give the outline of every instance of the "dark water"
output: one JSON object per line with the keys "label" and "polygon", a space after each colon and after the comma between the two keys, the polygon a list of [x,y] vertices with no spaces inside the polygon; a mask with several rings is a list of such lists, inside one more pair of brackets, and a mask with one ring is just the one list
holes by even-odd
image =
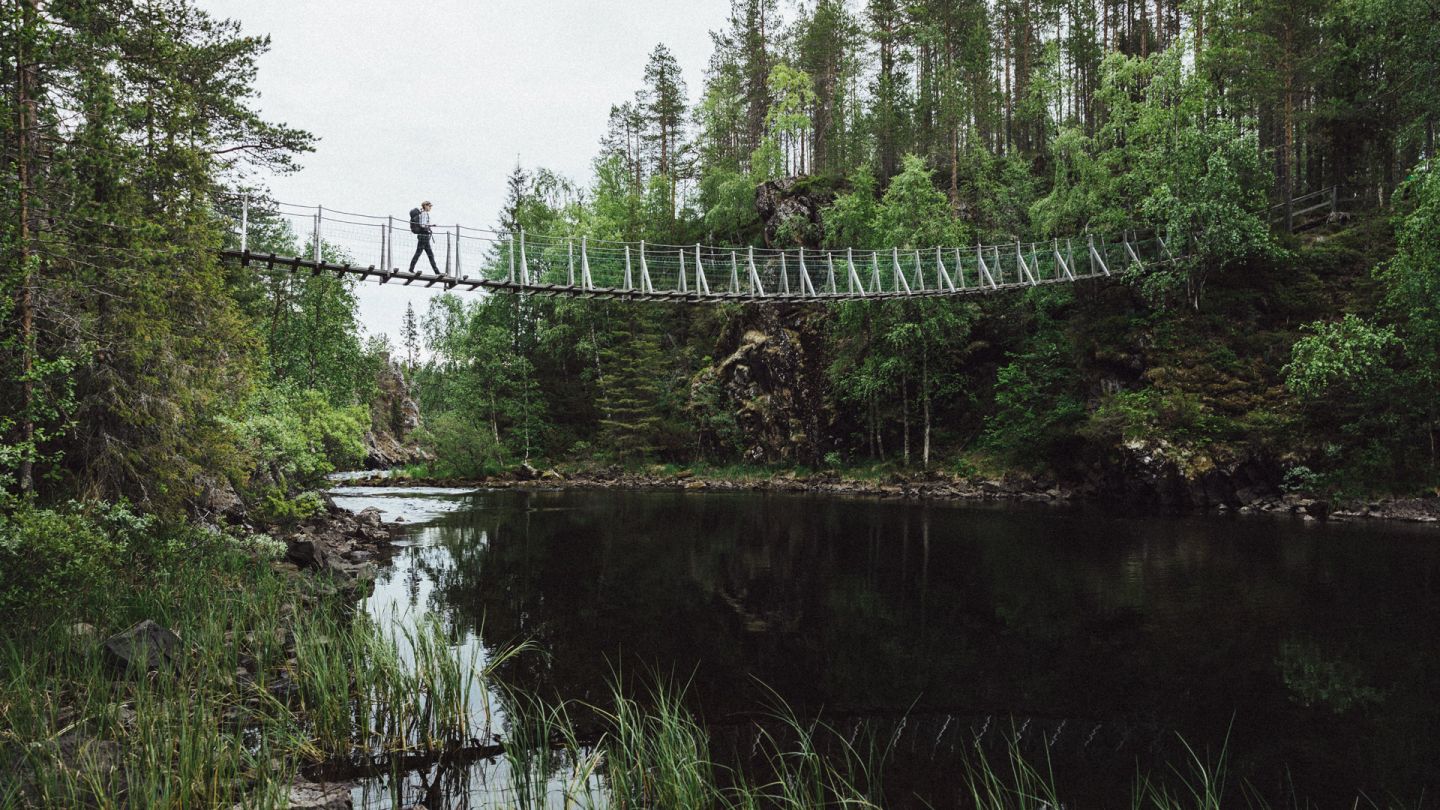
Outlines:
{"label": "dark water", "polygon": [[550,651],[549,659],[524,658],[502,669],[504,680],[540,694],[602,703],[618,670],[629,683],[656,671],[688,681],[694,708],[714,727],[717,750],[745,748],[754,716],[774,706],[771,688],[799,714],[820,716],[843,733],[864,727],[895,745],[885,784],[892,806],[955,806],[961,758],[976,742],[1000,751],[1011,739],[1043,762],[1047,752],[1062,791],[1081,807],[1119,805],[1140,772],[1165,777],[1188,756],[1182,740],[1209,762],[1225,751],[1229,772],[1277,805],[1350,806],[1356,796],[1412,808],[1440,800],[1440,531],[1430,527],[1325,525],[1258,518],[1108,516],[1099,509],[1037,511],[786,496],[667,493],[536,493],[416,494],[390,490],[341,501],[352,506],[377,505],[418,521],[408,548],[382,582],[371,607],[438,612],[457,636],[491,649],[528,637]]}

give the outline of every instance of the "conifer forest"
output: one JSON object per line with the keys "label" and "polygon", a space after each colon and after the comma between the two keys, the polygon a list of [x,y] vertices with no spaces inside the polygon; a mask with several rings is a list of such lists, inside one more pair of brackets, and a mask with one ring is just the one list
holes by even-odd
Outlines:
{"label": "conifer forest", "polygon": [[[949,782],[891,749],[805,717],[800,694],[782,732],[763,727],[750,753],[731,754],[679,685],[635,695],[618,672],[577,704],[547,705],[564,686],[559,626],[531,621],[556,598],[502,542],[481,552],[453,541],[454,570],[425,572],[440,593],[479,580],[488,615],[469,632],[450,617],[394,627],[354,606],[386,592],[386,562],[406,558],[393,513],[349,510],[330,475],[367,470],[440,493],[574,484],[593,490],[780,491],[893,500],[1034,500],[1176,520],[1365,521],[1376,544],[1440,518],[1440,1],[1413,0],[734,0],[713,21],[709,54],[680,54],[659,40],[605,120],[573,122],[597,133],[588,177],[516,164],[490,228],[559,238],[774,249],[907,251],[1107,234],[1183,234],[1184,255],[1077,282],[986,294],[811,303],[674,303],[452,291],[414,300],[397,335],[367,330],[358,279],[233,262],[240,196],[265,201],[273,179],[301,172],[326,141],[265,113],[256,80],[272,40],[191,0],[5,0],[0,25],[0,772],[0,807],[344,807],[304,801],[327,782],[390,778],[388,807],[1013,807],[1428,806],[1440,785],[1440,660],[1400,636],[1440,626],[1436,536],[1423,534],[1389,571],[1409,605],[1399,624],[1355,614],[1356,643],[1286,637],[1262,656],[1312,734],[1344,720],[1389,741],[1325,759],[1301,749],[1257,754],[1237,713],[1232,770],[1210,770],[1226,730],[1146,771],[1125,762],[1118,794],[1024,741],[975,753]],[[955,631],[1033,650],[1054,640],[1018,599]],[[246,248],[293,257],[330,250],[282,221],[250,216]],[[462,773],[461,762],[506,761],[514,791],[490,804],[428,772]],[[751,634],[785,625],[789,601],[715,586]],[[483,661],[456,658],[470,637],[484,640]],[[703,83],[687,83],[682,64],[704,60]],[[1085,637],[1126,638],[1120,619]]]}

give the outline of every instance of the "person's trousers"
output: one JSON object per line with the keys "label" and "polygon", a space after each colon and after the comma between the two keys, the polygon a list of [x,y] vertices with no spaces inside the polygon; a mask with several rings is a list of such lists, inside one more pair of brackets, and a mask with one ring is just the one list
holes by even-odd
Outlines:
{"label": "person's trousers", "polygon": [[440,272],[431,246],[432,234],[426,233],[417,234],[417,247],[409,268],[410,272],[413,272],[420,257],[423,253],[427,256],[434,272],[438,275]]}

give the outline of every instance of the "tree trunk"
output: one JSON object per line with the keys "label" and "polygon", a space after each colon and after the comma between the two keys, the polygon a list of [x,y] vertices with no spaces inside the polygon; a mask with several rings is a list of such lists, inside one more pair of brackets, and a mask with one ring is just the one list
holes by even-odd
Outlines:
{"label": "tree trunk", "polygon": [[33,294],[34,279],[29,206],[33,180],[31,168],[32,129],[35,125],[36,68],[28,47],[36,34],[37,0],[25,0],[22,11],[22,29],[17,39],[17,113],[18,244],[18,254],[21,277],[18,306],[22,347],[21,390],[21,449],[23,454],[17,472],[17,484],[22,495],[34,492],[35,422],[35,388],[33,376],[36,347]]}
{"label": "tree trunk", "polygon": [[904,374],[901,383],[902,393],[902,456],[903,464],[907,469],[910,465],[911,427],[910,421],[909,402],[908,374]]}
{"label": "tree trunk", "polygon": [[930,462],[931,446],[932,412],[931,408],[932,402],[930,383],[928,373],[928,349],[922,346],[922,376],[923,436],[922,467],[928,471]]}
{"label": "tree trunk", "polygon": [[1294,167],[1294,142],[1295,138],[1293,89],[1294,83],[1294,72],[1292,42],[1292,23],[1287,21],[1283,30],[1282,42],[1283,46],[1283,122],[1282,179],[1286,202],[1285,222],[1287,231],[1293,229],[1292,208],[1291,202],[1295,196]]}

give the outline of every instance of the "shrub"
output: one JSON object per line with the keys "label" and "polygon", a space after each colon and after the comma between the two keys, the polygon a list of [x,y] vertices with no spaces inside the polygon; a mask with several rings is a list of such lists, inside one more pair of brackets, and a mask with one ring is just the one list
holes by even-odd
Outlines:
{"label": "shrub", "polygon": [[433,473],[443,477],[477,478],[503,469],[505,457],[504,448],[496,439],[490,425],[477,423],[453,412],[447,412],[430,419],[424,439],[434,452]]}
{"label": "shrub", "polygon": [[126,505],[92,504],[83,506],[73,502],[56,509],[42,508],[24,502],[8,513],[0,513],[0,615],[20,616],[43,615],[55,608],[81,606],[111,589],[118,577],[147,570],[171,556],[182,544],[177,536],[158,528],[153,518],[137,514]]}
{"label": "shrub", "polygon": [[336,407],[319,391],[282,385],[258,391],[247,409],[247,419],[231,425],[253,455],[257,468],[266,469],[283,489],[292,489],[314,484],[336,469],[353,469],[362,465],[366,454],[365,436],[371,424],[368,410],[362,406]]}
{"label": "shrub", "polygon": [[1084,404],[1076,394],[1078,379],[1057,338],[1037,339],[1030,350],[1000,369],[996,380],[995,413],[986,421],[985,445],[1022,464],[1033,464],[1052,460],[1060,456],[1060,447],[1074,436],[1072,429],[1084,416]]}
{"label": "shrub", "polygon": [[303,493],[293,498],[289,497],[285,490],[273,488],[265,492],[259,510],[261,519],[267,523],[292,524],[300,522],[322,513],[325,508],[324,502],[318,493],[311,491]]}

